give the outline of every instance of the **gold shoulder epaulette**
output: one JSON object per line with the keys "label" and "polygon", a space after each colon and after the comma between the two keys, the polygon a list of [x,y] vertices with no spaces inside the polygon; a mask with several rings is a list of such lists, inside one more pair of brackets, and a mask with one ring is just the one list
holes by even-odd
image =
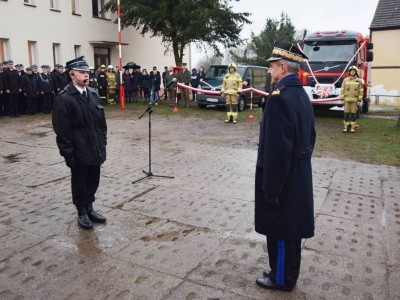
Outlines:
{"label": "gold shoulder epaulette", "polygon": [[280,91],[281,90],[277,89],[273,91],[272,94],[273,95],[280,95]]}

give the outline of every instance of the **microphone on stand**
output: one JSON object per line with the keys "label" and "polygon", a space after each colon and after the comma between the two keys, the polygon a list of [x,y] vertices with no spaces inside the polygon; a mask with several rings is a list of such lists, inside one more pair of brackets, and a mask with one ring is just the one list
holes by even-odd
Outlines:
{"label": "microphone on stand", "polygon": [[167,84],[167,86],[165,86],[165,90],[166,89],[171,85],[172,85],[172,84],[177,82],[177,79],[175,78],[173,78],[172,81]]}

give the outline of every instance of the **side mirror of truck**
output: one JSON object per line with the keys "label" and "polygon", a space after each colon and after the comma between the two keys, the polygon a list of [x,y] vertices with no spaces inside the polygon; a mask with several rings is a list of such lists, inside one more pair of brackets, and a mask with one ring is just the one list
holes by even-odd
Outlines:
{"label": "side mirror of truck", "polygon": [[368,51],[367,54],[367,58],[366,56],[367,62],[369,62],[373,61],[373,52],[372,51]]}
{"label": "side mirror of truck", "polygon": [[373,43],[367,43],[367,50],[372,50],[373,48]]}

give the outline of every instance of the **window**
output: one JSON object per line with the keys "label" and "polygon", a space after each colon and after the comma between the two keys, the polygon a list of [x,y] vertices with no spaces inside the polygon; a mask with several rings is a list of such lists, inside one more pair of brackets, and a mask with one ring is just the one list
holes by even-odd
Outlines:
{"label": "window", "polygon": [[111,18],[111,14],[108,10],[108,12],[102,12],[103,9],[105,4],[106,0],[92,0],[92,4],[93,16],[96,17],[102,18],[109,19]]}
{"label": "window", "polygon": [[28,53],[29,65],[37,64],[38,63],[38,59],[37,42],[35,41],[28,41]]}
{"label": "window", "polygon": [[74,49],[75,57],[76,58],[81,56],[81,45],[74,45]]}
{"label": "window", "polygon": [[9,40],[7,39],[1,39],[0,37],[0,61],[2,62],[7,59],[9,59]]}
{"label": "window", "polygon": [[34,6],[35,4],[35,0],[24,0],[24,4],[29,5],[30,5]]}
{"label": "window", "polygon": [[4,39],[0,39],[0,62],[1,62],[5,61],[7,56],[7,52],[8,40]]}
{"label": "window", "polygon": [[55,10],[59,10],[59,0],[50,0],[50,9]]}
{"label": "window", "polygon": [[53,43],[53,63],[56,64],[60,62],[61,60],[61,56],[60,58],[61,54],[60,51],[61,47],[60,44],[56,43]]}
{"label": "window", "polygon": [[79,14],[79,1],[77,0],[71,0],[71,6],[72,14]]}

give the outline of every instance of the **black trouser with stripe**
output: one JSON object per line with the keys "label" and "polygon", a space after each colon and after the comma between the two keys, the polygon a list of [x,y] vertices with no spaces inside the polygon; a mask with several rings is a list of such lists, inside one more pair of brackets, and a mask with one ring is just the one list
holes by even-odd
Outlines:
{"label": "black trouser with stripe", "polygon": [[282,286],[293,287],[296,283],[299,276],[301,259],[301,239],[279,239],[267,237],[267,246],[269,259],[269,263],[271,270],[271,280],[277,284]]}
{"label": "black trouser with stripe", "polygon": [[88,211],[92,210],[92,204],[95,200],[95,194],[98,188],[100,180],[100,165],[96,166],[83,166],[79,165],[71,170],[71,177],[72,197],[73,203],[76,207],[78,211],[78,214],[83,214]]}

